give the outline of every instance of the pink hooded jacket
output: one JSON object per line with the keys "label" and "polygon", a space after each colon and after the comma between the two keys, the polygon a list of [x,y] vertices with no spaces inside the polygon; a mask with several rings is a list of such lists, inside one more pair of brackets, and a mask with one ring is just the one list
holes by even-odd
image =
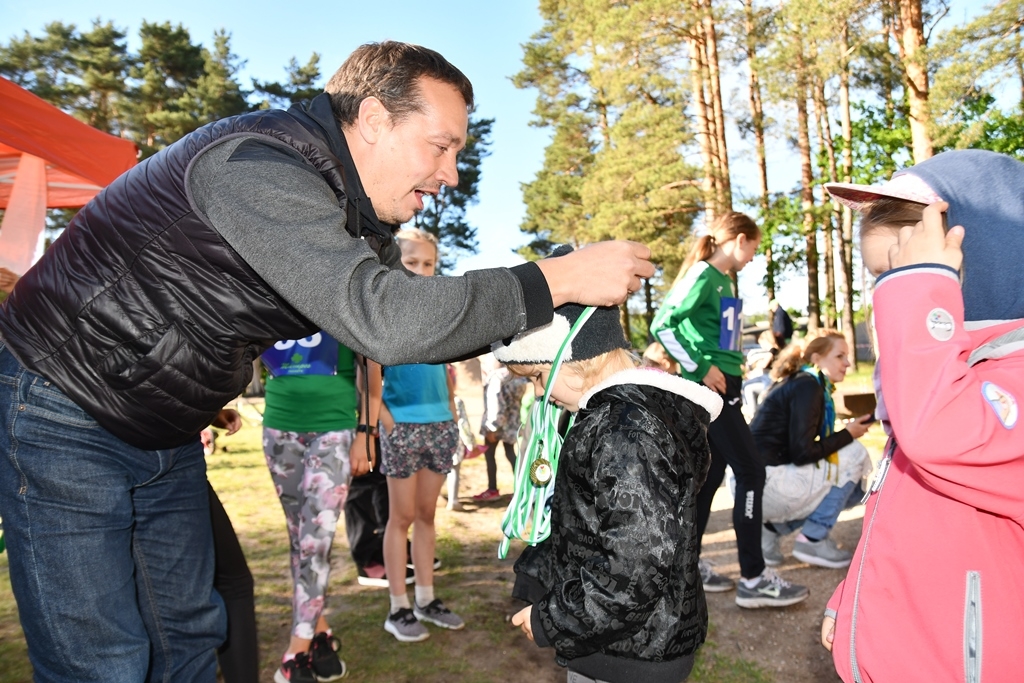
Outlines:
{"label": "pink hooded jacket", "polygon": [[965,226],[961,273],[941,265],[925,264],[892,270],[879,277],[874,300],[879,342],[880,410],[887,409],[889,444],[869,496],[861,539],[845,581],[838,587],[828,606],[836,620],[833,657],[843,681],[875,682],[906,681],[993,683],[1024,681],[1024,666],[1018,660],[1024,632],[1024,429],[1018,414],[1024,393],[1024,164],[1011,157],[982,150],[946,151],[900,173],[914,176],[948,204],[948,224]]}
{"label": "pink hooded jacket", "polygon": [[1024,397],[1024,320],[964,322],[963,298],[957,273],[944,266],[922,265],[889,271],[881,277],[874,295],[882,390],[893,434],[869,495],[861,539],[847,575],[828,603],[828,613],[836,617],[833,659],[843,681],[882,683],[892,681],[995,683],[1024,680],[1024,669],[1019,654],[1024,643],[1024,425],[1019,418],[1019,400]]}

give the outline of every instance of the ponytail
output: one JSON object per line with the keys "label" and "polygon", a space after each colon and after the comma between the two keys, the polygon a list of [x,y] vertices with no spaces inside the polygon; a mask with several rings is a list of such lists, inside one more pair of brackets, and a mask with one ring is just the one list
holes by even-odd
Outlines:
{"label": "ponytail", "polygon": [[812,358],[815,354],[823,356],[828,354],[837,340],[846,340],[840,332],[833,330],[820,330],[816,335],[800,341],[793,342],[780,352],[769,374],[775,382],[795,374],[805,365],[810,364]]}
{"label": "ponytail", "polygon": [[718,245],[713,234],[708,234],[699,237],[692,247],[679,270],[675,280],[673,286],[677,283],[694,264],[708,259],[714,254],[717,249]]}
{"label": "ponytail", "polygon": [[761,233],[756,223],[748,215],[738,212],[727,212],[715,219],[709,227],[707,234],[697,239],[680,268],[673,285],[677,283],[694,264],[711,258],[721,244],[737,238],[741,234],[745,235],[750,241],[760,239]]}

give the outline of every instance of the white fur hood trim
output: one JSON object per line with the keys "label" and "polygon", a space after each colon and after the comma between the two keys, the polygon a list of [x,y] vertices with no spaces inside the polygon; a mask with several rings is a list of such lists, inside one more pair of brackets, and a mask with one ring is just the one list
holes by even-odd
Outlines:
{"label": "white fur hood trim", "polygon": [[656,387],[682,396],[706,409],[714,422],[720,414],[723,406],[723,399],[719,394],[700,384],[651,368],[637,368],[617,372],[582,395],[578,405],[581,409],[585,409],[591,397],[603,390],[616,385],[627,384],[646,385]]}
{"label": "white fur hood trim", "polygon": [[[551,363],[565,339],[569,336],[571,326],[567,318],[556,313],[549,324],[516,335],[508,346],[500,341],[492,344],[491,349],[496,359],[503,363],[520,364],[543,363]],[[572,361],[572,345],[568,344],[562,361]]]}

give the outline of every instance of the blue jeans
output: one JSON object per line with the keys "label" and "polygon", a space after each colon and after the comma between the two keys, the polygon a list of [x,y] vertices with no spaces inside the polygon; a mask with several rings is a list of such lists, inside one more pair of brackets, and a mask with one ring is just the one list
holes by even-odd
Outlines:
{"label": "blue jeans", "polygon": [[852,508],[859,503],[864,493],[859,483],[851,481],[841,487],[833,486],[823,500],[806,519],[779,523],[774,521],[772,525],[779,534],[785,535],[802,528],[804,535],[810,539],[821,540],[825,538],[837,522],[840,514],[843,510]]}
{"label": "blue jeans", "polygon": [[128,445],[103,428],[52,383],[25,369],[0,343],[0,409],[3,413],[3,428],[0,432],[0,507],[9,555],[10,577],[36,681],[179,682],[216,680],[215,648],[225,640],[226,620],[223,602],[213,589],[214,556],[203,450],[199,441],[170,450],[147,451]]}

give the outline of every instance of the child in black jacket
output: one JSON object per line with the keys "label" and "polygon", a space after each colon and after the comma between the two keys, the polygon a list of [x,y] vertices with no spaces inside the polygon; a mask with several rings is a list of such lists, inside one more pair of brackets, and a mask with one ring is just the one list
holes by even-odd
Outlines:
{"label": "child in black jacket", "polygon": [[[709,467],[708,426],[721,410],[722,398],[703,386],[657,370],[637,368],[619,324],[617,308],[596,309],[567,349],[550,395],[555,402],[578,416],[563,442],[552,501],[550,538],[522,553],[515,566],[517,577],[513,595],[533,604],[515,615],[512,621],[541,647],[555,647],[557,661],[569,668],[569,681],[679,683],[690,673],[695,652],[706,636],[707,611],[698,568],[695,500]],[[531,378],[541,395],[557,351],[584,309],[573,304],[557,308],[552,324],[493,346],[494,354],[515,373]]]}

